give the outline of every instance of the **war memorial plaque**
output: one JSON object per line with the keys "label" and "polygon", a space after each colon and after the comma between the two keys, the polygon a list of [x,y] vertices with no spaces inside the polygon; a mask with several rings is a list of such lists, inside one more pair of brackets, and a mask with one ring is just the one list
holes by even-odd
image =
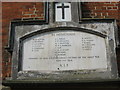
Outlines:
{"label": "war memorial plaque", "polygon": [[[118,78],[118,72],[116,58],[116,48],[118,44],[117,35],[116,22],[113,20],[96,20],[80,20],[80,12],[78,12],[80,8],[80,3],[76,2],[72,2],[64,3],[58,2],[60,3],[54,2],[56,3],[49,3],[49,6],[46,2],[46,21],[49,21],[47,22],[41,21],[37,21],[36,25],[34,22],[31,26],[31,23],[27,25],[28,22],[25,21],[21,26],[21,22],[15,24],[15,21],[12,26],[14,26],[11,32],[12,32],[9,45],[11,49],[12,53],[12,73],[11,77],[8,81],[8,82],[27,83],[43,83],[54,82],[52,83],[59,82],[74,82],[103,81],[107,80],[116,79]],[[40,24],[37,23],[40,22]]]}
{"label": "war memorial plaque", "polygon": [[25,71],[34,70],[38,71],[43,70],[53,71],[68,70],[81,70],[88,69],[86,70],[99,69],[105,69],[107,68],[107,64],[106,47],[105,42],[106,42],[104,38],[96,35],[78,31],[73,31],[71,30],[59,31],[60,30],[56,31],[48,32],[36,35],[26,39],[23,41],[22,64],[22,70]]}

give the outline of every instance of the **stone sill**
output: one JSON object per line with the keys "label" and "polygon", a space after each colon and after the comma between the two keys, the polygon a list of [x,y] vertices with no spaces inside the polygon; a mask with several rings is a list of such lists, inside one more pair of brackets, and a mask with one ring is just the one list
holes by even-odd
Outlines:
{"label": "stone sill", "polygon": [[50,81],[52,80],[48,81],[50,80],[43,81],[38,79],[39,80],[33,80],[35,79],[31,80],[26,80],[28,79],[24,80],[3,80],[2,82],[3,86],[5,84],[13,84],[26,83],[33,83],[31,84],[36,83],[109,83],[114,82],[112,83],[117,82],[119,82],[120,84],[120,78],[116,79],[95,79],[97,80],[93,79],[95,80],[91,79],[92,80],[88,79],[88,81],[86,78],[86,80],[72,81]]}
{"label": "stone sill", "polygon": [[35,88],[96,88],[94,89],[99,88],[106,88],[104,89],[109,88],[120,88],[120,80],[116,81],[107,81],[93,82],[86,82],[72,83],[74,82],[70,83],[72,82],[67,83],[63,82],[65,83],[42,83],[38,81],[37,82],[35,81],[25,81],[17,82],[19,81],[14,81],[10,83],[11,82],[4,82],[3,84],[6,86],[8,86],[12,88],[22,88],[19,90],[25,89],[26,90],[28,88],[32,89],[30,90],[35,90]]}

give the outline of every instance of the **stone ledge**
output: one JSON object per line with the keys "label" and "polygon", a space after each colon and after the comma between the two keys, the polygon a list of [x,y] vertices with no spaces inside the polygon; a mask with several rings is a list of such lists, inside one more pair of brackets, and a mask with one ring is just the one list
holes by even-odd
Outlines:
{"label": "stone ledge", "polygon": [[51,82],[47,81],[49,82],[45,81],[44,82],[37,80],[7,80],[3,81],[3,85],[12,87],[16,86],[14,87],[19,87],[24,85],[25,86],[33,87],[33,86],[37,87],[35,86],[40,87],[38,86],[42,87],[46,86],[51,87],[52,85],[55,86],[53,85],[57,86],[61,85],[70,86],[71,84],[76,86],[77,85],[82,86],[86,86],[86,85],[91,87],[91,84],[93,86],[97,86],[95,85],[100,86],[105,85],[109,86],[113,85],[114,86],[119,86],[120,84],[120,77],[119,79],[115,79],[105,80],[93,80],[95,81],[91,80],[85,80],[87,81],[82,80],[78,82],[73,82],[75,81],[71,82],[73,81],[69,82]]}
{"label": "stone ledge", "polygon": [[11,90],[11,88],[7,86],[0,85],[0,90]]}

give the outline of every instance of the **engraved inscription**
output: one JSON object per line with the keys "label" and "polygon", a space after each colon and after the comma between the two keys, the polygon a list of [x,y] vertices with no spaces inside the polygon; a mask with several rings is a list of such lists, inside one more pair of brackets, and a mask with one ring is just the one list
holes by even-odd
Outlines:
{"label": "engraved inscription", "polygon": [[93,69],[98,69],[107,68],[106,50],[105,39],[101,37],[92,34],[76,31],[64,30],[66,31],[55,31],[47,33],[41,34],[39,34],[24,40],[23,43],[23,52],[22,56],[23,66],[23,70],[49,70],[53,71],[66,70],[74,70]]}

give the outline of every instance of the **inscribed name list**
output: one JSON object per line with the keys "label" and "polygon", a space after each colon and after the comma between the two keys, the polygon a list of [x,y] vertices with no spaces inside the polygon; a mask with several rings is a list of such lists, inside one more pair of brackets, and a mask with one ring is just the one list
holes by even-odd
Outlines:
{"label": "inscribed name list", "polygon": [[25,70],[38,70],[36,71],[45,70],[55,71],[66,70],[78,70],[89,69],[87,70],[96,69],[103,69],[107,68],[107,61],[106,50],[105,39],[99,36],[83,32],[78,31],[74,31],[67,30],[63,31],[55,31],[39,34],[26,39],[23,42],[22,61],[22,69]]}

